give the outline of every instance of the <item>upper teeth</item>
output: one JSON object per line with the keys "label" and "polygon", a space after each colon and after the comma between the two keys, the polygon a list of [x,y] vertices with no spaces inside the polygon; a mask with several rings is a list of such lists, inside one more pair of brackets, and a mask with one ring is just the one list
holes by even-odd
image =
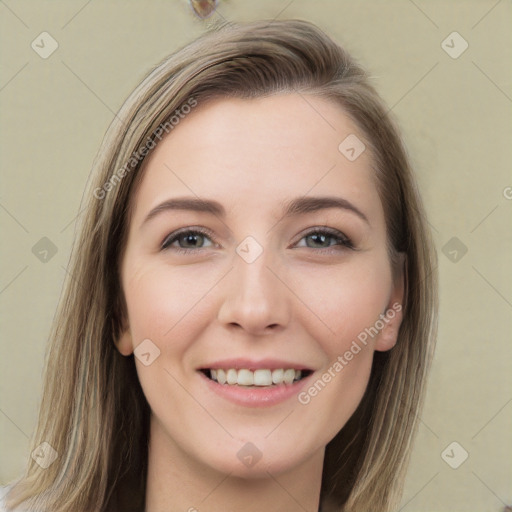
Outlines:
{"label": "upper teeth", "polygon": [[301,370],[289,369],[277,369],[273,370],[267,369],[260,369],[253,371],[246,369],[242,369],[238,370],[234,369],[210,369],[210,377],[221,384],[252,386],[269,386],[273,384],[282,384],[280,383],[291,384],[295,380],[299,380],[302,375]]}

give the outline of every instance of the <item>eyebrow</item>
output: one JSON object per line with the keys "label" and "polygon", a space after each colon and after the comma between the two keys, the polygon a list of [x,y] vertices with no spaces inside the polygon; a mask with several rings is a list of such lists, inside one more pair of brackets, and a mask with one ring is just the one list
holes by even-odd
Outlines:
{"label": "eyebrow", "polygon": [[[362,211],[349,201],[341,197],[329,196],[323,197],[300,197],[284,203],[284,209],[283,218],[309,213],[332,208],[337,208],[351,212],[369,224],[368,218]],[[222,204],[214,200],[209,200],[192,197],[179,197],[166,200],[151,210],[144,220],[142,226],[155,217],[163,212],[174,210],[184,210],[210,213],[221,218],[225,218],[226,212]]]}

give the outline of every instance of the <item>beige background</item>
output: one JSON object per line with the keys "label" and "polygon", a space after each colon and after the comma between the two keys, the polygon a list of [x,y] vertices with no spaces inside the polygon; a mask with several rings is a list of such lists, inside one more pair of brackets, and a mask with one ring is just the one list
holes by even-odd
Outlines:
{"label": "beige background", "polygon": [[[411,463],[401,511],[497,511],[512,500],[512,382],[511,362],[512,274],[510,265],[512,192],[511,155],[512,68],[511,1],[350,1],[263,0],[257,1],[221,0],[217,15],[230,20],[302,18],[315,22],[345,46],[374,74],[376,86],[400,122],[416,168],[438,247],[441,285],[440,336],[424,412]],[[0,484],[5,484],[21,472],[29,455],[28,438],[35,428],[45,344],[66,270],[78,207],[95,152],[114,113],[145,72],[162,58],[201,33],[207,25],[193,14],[186,1],[26,1],[0,0],[1,56],[0,78],[2,190],[0,200],[2,239],[0,283],[1,332],[0,387]],[[48,31],[60,47],[44,60],[30,46],[42,31]],[[457,59],[450,57],[440,45],[455,30],[470,44]],[[56,245],[58,252],[45,263],[34,255],[31,248],[44,236]],[[470,455],[467,460],[454,470],[440,456],[453,440],[461,445],[448,454],[457,463],[463,447]],[[458,246],[446,244],[455,236]],[[456,51],[461,42],[449,42]],[[463,256],[460,243],[468,249]]]}

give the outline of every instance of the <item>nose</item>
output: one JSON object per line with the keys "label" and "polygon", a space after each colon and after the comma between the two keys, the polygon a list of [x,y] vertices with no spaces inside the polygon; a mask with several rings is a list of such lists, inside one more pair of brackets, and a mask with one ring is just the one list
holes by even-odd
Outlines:
{"label": "nose", "polygon": [[287,325],[290,315],[290,291],[283,283],[284,279],[276,265],[271,263],[271,255],[264,251],[255,261],[248,263],[235,254],[234,259],[234,268],[229,272],[222,292],[223,298],[218,314],[218,321],[230,329],[243,329],[246,333],[257,336],[267,335],[283,329]]}

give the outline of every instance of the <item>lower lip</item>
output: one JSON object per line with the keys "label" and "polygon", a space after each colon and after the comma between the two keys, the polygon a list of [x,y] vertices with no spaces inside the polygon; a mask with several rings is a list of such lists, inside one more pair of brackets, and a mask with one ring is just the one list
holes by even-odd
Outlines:
{"label": "lower lip", "polygon": [[208,378],[204,373],[198,372],[211,391],[224,398],[238,405],[250,407],[269,407],[283,402],[298,394],[307,381],[313,374],[291,384],[282,384],[266,387],[261,387],[253,386],[249,387],[236,385],[220,384],[218,382]]}

